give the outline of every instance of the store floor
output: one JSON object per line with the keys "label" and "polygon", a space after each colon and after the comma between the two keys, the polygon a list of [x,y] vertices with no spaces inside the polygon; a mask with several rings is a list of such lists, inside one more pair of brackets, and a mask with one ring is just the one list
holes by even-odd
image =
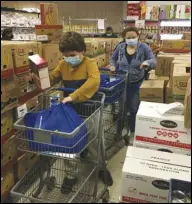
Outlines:
{"label": "store floor", "polygon": [[114,183],[109,189],[110,193],[110,202],[113,202],[118,203],[119,201],[120,192],[121,188],[121,178],[122,170],[126,154],[127,148],[128,147],[124,147],[111,158],[108,163],[108,168],[110,171],[112,175]]}

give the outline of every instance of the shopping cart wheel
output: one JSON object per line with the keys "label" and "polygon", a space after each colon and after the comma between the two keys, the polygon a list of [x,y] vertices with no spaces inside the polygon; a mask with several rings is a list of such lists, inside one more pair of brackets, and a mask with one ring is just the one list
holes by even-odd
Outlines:
{"label": "shopping cart wheel", "polygon": [[47,188],[47,190],[53,190],[56,184],[56,177],[52,176],[52,177],[47,178],[45,182],[46,182]]}
{"label": "shopping cart wheel", "polygon": [[109,201],[110,196],[109,191],[110,190],[107,190],[102,199],[102,203],[108,203]]}

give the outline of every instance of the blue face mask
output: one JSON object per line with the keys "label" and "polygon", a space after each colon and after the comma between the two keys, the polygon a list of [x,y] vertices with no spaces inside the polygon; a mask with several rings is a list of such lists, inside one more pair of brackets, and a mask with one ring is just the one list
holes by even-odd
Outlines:
{"label": "blue face mask", "polygon": [[138,42],[138,39],[136,38],[134,39],[126,39],[126,44],[129,46],[137,46]]}
{"label": "blue face mask", "polygon": [[77,56],[67,57],[63,56],[65,57],[63,57],[66,62],[72,65],[72,67],[74,67],[80,64],[81,62],[81,60],[78,54]]}

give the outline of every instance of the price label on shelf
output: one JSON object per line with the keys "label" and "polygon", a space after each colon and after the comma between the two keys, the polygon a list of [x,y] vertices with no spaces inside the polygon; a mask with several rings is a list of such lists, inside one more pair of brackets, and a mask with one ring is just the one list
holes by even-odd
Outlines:
{"label": "price label on shelf", "polygon": [[48,41],[48,36],[46,35],[37,35],[37,41]]}
{"label": "price label on shelf", "polygon": [[17,112],[18,118],[24,117],[27,112],[28,112],[27,109],[26,103],[18,107],[17,108]]}
{"label": "price label on shelf", "polygon": [[135,23],[135,27],[140,28],[145,28],[145,20],[136,20]]}

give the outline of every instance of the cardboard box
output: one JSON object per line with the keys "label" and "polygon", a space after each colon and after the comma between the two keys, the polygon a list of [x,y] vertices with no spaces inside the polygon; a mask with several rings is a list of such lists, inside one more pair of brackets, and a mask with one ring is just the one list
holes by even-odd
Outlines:
{"label": "cardboard box", "polygon": [[34,108],[39,104],[39,99],[37,95],[36,97],[34,97],[26,102],[27,110],[30,111]]}
{"label": "cardboard box", "polygon": [[55,69],[59,63],[63,58],[63,57],[60,51],[59,52],[59,48],[58,44],[43,44],[42,47],[42,56],[48,63],[48,69],[51,70]]}
{"label": "cardboard box", "polygon": [[191,40],[191,32],[184,32],[183,34],[184,40]]}
{"label": "cardboard box", "polygon": [[191,63],[189,57],[180,57],[182,58],[178,57],[180,58],[175,58],[175,61],[174,59],[171,65],[170,78],[170,85],[172,88],[173,84],[173,73],[174,67],[176,67],[185,66],[190,68],[191,67]]}
{"label": "cardboard box", "polygon": [[24,74],[17,75],[18,84],[20,89],[20,93],[21,93],[20,95],[22,96],[26,94],[30,85],[29,82],[33,80],[32,79],[31,72],[26,72],[28,73],[22,73]]}
{"label": "cardboard box", "polygon": [[[175,107],[179,104],[163,104],[159,103],[141,102],[137,113],[136,120],[136,126],[134,142],[141,142],[147,144],[153,144],[160,145],[163,147],[172,147],[177,148],[181,150],[191,150],[191,133],[190,129],[186,129],[184,126],[184,115],[181,115],[180,109]],[[160,110],[162,111],[167,110],[166,114],[160,114],[159,111]]]}
{"label": "cardboard box", "polygon": [[105,39],[106,43],[105,48],[105,52],[107,53],[111,53],[112,51],[112,39]]}
{"label": "cardboard box", "polygon": [[39,156],[37,154],[29,153],[25,153],[25,154],[18,158],[17,163],[17,179],[21,179],[25,174],[29,170],[39,161]]}
{"label": "cardboard box", "polygon": [[173,76],[173,100],[176,102],[184,101],[185,93],[186,92],[188,79],[190,78],[190,71],[187,67],[177,66],[179,67],[174,67]]}
{"label": "cardboard box", "polygon": [[1,175],[1,197],[3,200],[6,199],[7,194],[8,194],[14,185],[14,174],[13,169],[9,169],[9,170]]}
{"label": "cardboard box", "polygon": [[50,86],[50,82],[48,68],[48,62],[44,59],[38,55],[31,55],[33,56],[29,56],[29,59],[31,63],[31,67],[33,74],[34,72],[34,76],[33,78],[36,84],[39,88],[43,90],[49,88]]}
{"label": "cardboard box", "polygon": [[35,54],[40,54],[38,55],[42,56],[42,43],[40,42],[28,42],[29,50],[30,51],[34,52],[32,53]]}
{"label": "cardboard box", "polygon": [[85,56],[92,57],[90,58],[95,57],[99,54],[99,50],[101,47],[99,44],[99,40],[97,39],[98,40],[94,39],[96,40],[92,39],[88,39],[90,40],[85,40],[86,48]]}
{"label": "cardboard box", "polygon": [[160,76],[153,73],[150,73],[149,76],[148,80],[164,80],[165,81],[165,85],[167,85],[169,80],[169,77],[167,76]]}
{"label": "cardboard box", "polygon": [[[63,29],[62,25],[35,25],[35,30],[37,37],[38,40],[38,36],[46,36],[46,41],[50,41],[59,42],[60,38],[61,38]],[[40,39],[39,41],[41,41]]]}
{"label": "cardboard box", "polygon": [[188,81],[187,88],[185,96],[184,106],[185,108],[184,117],[185,115],[184,119],[185,127],[187,128],[191,128],[191,77]]}
{"label": "cardboard box", "polygon": [[125,202],[134,203],[168,203],[169,187],[170,183],[170,179],[180,179],[186,181],[191,181],[191,164],[190,157],[182,155],[168,153],[155,151],[132,147],[129,146],[127,156],[125,160],[122,172],[121,195],[121,201]]}
{"label": "cardboard box", "polygon": [[17,157],[17,153],[16,138],[14,134],[13,136],[6,141],[2,146],[1,151],[1,166],[3,166],[14,159],[15,158]]}
{"label": "cardboard box", "polygon": [[164,52],[179,53],[186,53],[191,52],[191,41],[189,40],[163,40],[162,45],[162,51]]}
{"label": "cardboard box", "polygon": [[44,25],[58,25],[59,23],[58,13],[58,9],[57,4],[47,3],[40,3],[41,20],[41,24]]}
{"label": "cardboard box", "polygon": [[1,45],[1,79],[5,79],[11,77],[13,74],[14,64],[13,66],[12,50],[14,45],[12,44],[6,44],[2,42]]}
{"label": "cardboard box", "polygon": [[7,79],[1,80],[1,113],[3,113],[17,106],[18,104],[18,97],[20,94],[20,92],[17,80],[14,76],[12,77]]}
{"label": "cardboard box", "polygon": [[11,110],[9,111],[8,111],[1,115],[1,136],[4,136],[5,135],[12,130],[13,126],[13,111]]}
{"label": "cardboard box", "polygon": [[172,87],[170,85],[170,81],[169,81],[166,87],[165,96],[165,103],[170,104],[168,103],[173,103],[173,94]]}
{"label": "cardboard box", "polygon": [[157,144],[153,144],[138,142],[134,142],[133,146],[138,148],[142,148],[151,150],[155,150],[157,151],[171,153],[184,155],[189,156],[191,156],[191,150],[181,150],[181,149],[168,146],[164,147],[166,146],[161,147],[163,146]]}
{"label": "cardboard box", "polygon": [[162,80],[148,80],[143,82],[140,88],[140,93],[139,91],[140,96],[140,100],[143,101],[156,102],[163,103],[164,101],[164,81]]}
{"label": "cardboard box", "polygon": [[174,56],[168,55],[169,56],[162,55],[158,55],[157,58],[157,63],[155,71],[156,75],[166,76],[170,76],[171,64],[174,59]]}
{"label": "cardboard box", "polygon": [[118,38],[114,38],[113,40],[112,38],[111,45],[111,51],[113,52],[118,44],[119,44],[119,39]]}

